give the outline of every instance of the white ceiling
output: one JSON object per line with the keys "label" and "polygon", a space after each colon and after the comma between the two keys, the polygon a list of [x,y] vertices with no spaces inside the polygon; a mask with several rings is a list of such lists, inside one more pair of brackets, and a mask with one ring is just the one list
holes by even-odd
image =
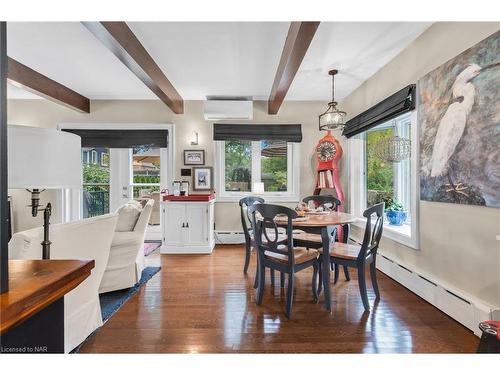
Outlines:
{"label": "white ceiling", "polygon": [[[129,22],[129,26],[185,100],[203,100],[207,96],[250,96],[256,99],[267,99],[269,95],[289,25],[282,22]],[[92,99],[156,99],[155,95],[140,81],[80,23],[70,22],[24,23],[8,22],[8,55],[22,63]],[[362,23],[322,22],[317,32],[287,95],[286,100],[329,100],[331,82],[327,73],[330,68],[339,68],[339,74],[336,78],[336,100],[345,97],[405,48],[428,27],[431,23],[396,23],[392,22]],[[8,91],[9,98],[30,98],[37,97],[9,84]]]}

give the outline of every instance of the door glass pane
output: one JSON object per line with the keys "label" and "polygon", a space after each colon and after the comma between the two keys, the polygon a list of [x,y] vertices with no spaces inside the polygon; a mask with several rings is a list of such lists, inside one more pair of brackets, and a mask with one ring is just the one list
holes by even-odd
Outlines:
{"label": "door glass pane", "polygon": [[261,141],[261,180],[264,184],[264,192],[286,192],[288,184],[287,157],[287,142],[283,141]]}
{"label": "door glass pane", "polygon": [[225,141],[225,191],[232,191],[251,192],[251,141]]}
{"label": "door glass pane", "polygon": [[110,180],[109,159],[109,148],[82,148],[82,161],[83,179],[82,202],[83,218],[97,216],[109,213],[109,184]]}
{"label": "door glass pane", "polygon": [[133,196],[135,198],[151,198],[152,193],[160,191],[160,148],[146,146],[134,148],[132,152],[132,174]]}

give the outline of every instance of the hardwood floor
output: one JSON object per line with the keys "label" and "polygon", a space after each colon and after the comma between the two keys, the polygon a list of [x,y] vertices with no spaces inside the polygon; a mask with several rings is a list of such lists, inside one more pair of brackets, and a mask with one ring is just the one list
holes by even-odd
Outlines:
{"label": "hardwood floor", "polygon": [[[244,251],[243,246],[217,246],[212,255],[150,255],[147,259],[149,265],[161,263],[162,269],[99,330],[81,348],[80,353],[218,353],[225,352],[258,353],[450,353],[475,352],[479,341],[470,331],[380,272],[378,276],[381,299],[373,308],[374,293],[368,284],[371,313],[364,313],[354,269],[351,274],[351,281],[347,282],[342,274],[337,285],[332,288],[333,305],[331,315],[324,308],[322,295],[318,304],[312,303],[311,282],[312,270],[306,270],[297,274],[292,320],[288,321],[284,314],[285,297],[279,287],[271,288],[268,273],[265,295],[261,306],[256,306],[253,285],[255,266],[255,255],[252,259],[248,275],[243,275]],[[328,329],[322,326],[326,321]]]}

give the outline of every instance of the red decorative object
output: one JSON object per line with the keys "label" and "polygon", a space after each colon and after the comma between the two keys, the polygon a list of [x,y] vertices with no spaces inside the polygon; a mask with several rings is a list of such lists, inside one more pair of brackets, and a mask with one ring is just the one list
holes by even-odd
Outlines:
{"label": "red decorative object", "polygon": [[215,198],[215,193],[212,193],[208,194],[197,194],[193,195],[183,196],[165,195],[163,198],[164,201],[209,201]]}
{"label": "red decorative object", "polygon": [[338,198],[342,203],[338,210],[343,213],[344,194],[340,183],[339,174],[338,162],[343,155],[343,151],[339,141],[332,135],[330,130],[328,130],[326,135],[320,139],[316,147],[316,156],[318,160],[316,186],[314,191],[314,195],[318,195],[323,188],[328,188],[335,189]]}

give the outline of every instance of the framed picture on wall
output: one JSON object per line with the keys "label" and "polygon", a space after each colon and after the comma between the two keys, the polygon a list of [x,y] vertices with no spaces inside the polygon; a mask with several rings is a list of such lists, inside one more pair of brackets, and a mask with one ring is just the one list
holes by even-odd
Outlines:
{"label": "framed picture on wall", "polygon": [[213,167],[193,167],[193,190],[213,190]]}
{"label": "framed picture on wall", "polygon": [[203,150],[184,150],[184,165],[204,165],[205,163],[205,151]]}

